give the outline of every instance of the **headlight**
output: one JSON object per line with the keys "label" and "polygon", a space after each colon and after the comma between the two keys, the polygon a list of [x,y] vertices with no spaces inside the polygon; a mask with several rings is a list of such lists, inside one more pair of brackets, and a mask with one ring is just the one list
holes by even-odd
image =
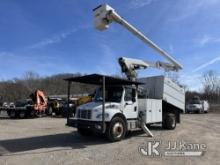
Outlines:
{"label": "headlight", "polygon": [[[102,118],[102,114],[99,114],[95,117],[98,118]],[[105,113],[105,118],[108,118],[109,116],[109,114],[107,113]]]}

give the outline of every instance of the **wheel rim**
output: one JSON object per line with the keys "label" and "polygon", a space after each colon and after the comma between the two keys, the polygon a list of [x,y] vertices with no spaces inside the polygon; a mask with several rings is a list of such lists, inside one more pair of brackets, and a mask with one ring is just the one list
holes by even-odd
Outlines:
{"label": "wheel rim", "polygon": [[118,122],[114,124],[116,125],[113,126],[113,134],[116,138],[120,138],[123,134],[124,129],[122,123]]}

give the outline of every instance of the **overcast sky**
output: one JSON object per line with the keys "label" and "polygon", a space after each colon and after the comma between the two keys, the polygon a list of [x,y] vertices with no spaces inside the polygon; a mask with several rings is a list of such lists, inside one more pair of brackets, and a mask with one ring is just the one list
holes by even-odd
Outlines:
{"label": "overcast sky", "polygon": [[[181,82],[186,84],[192,89],[201,89],[201,74],[208,70],[214,70],[219,72],[220,52],[220,0],[132,0],[120,1],[116,0],[108,1],[94,0],[90,1],[86,0],[20,0],[0,0],[0,79],[10,79],[16,77],[21,77],[26,71],[33,71],[43,76],[59,73],[76,73],[74,72],[89,73],[120,74],[120,70],[117,60],[118,57],[123,56],[155,61],[156,60],[163,60],[158,54],[149,48],[127,31],[119,25],[113,23],[107,31],[101,32],[94,29],[93,24],[92,9],[100,4],[107,3],[117,10],[117,12],[129,22],[135,26],[158,45],[169,53],[182,64],[184,68],[179,74]],[[148,69],[139,73],[140,76],[156,75],[163,74],[163,71],[157,71],[153,69]]]}

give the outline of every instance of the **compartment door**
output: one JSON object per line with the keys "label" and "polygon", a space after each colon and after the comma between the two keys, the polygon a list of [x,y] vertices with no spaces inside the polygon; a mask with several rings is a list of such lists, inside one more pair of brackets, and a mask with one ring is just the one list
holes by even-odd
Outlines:
{"label": "compartment door", "polygon": [[152,110],[153,108],[152,115],[152,122],[161,122],[162,120],[162,100],[154,100],[153,102],[153,106]]}
{"label": "compartment door", "polygon": [[146,123],[148,123],[161,122],[162,120],[162,100],[151,99],[147,99],[147,103],[146,118]]}
{"label": "compartment door", "polygon": [[147,99],[147,103],[146,112],[146,123],[151,123],[152,121],[152,99]]}

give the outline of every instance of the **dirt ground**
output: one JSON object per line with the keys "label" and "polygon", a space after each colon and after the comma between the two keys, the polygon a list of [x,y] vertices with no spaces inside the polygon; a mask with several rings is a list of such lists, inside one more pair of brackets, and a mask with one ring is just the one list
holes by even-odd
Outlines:
{"label": "dirt ground", "polygon": [[[31,119],[15,120],[2,117],[0,119],[0,164],[3,165],[5,164],[10,165],[17,164],[28,165],[30,164],[35,165],[50,164],[54,165],[59,164],[67,164],[71,165],[76,164],[155,164],[161,164],[178,164],[182,165],[199,164],[220,164],[220,114],[210,114],[183,114],[181,117],[181,124],[178,124],[175,130],[169,131],[160,129],[158,126],[150,128],[154,136],[153,138],[147,137],[145,133],[135,132],[129,135],[125,140],[115,143],[109,143],[105,138],[101,136],[81,137],[76,131],[76,129],[65,126],[66,119],[60,118],[49,118],[51,117]],[[138,150],[138,147],[142,144],[155,139],[160,140],[162,143],[168,141],[186,141],[192,143],[198,143],[205,144],[207,148],[202,157],[150,157],[142,155]]]}

